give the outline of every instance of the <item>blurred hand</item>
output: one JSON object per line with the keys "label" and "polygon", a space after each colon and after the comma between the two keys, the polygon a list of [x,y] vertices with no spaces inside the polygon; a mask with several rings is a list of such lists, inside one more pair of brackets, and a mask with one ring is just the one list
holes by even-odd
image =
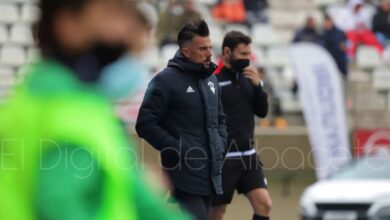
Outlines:
{"label": "blurred hand", "polygon": [[243,75],[251,81],[253,85],[257,86],[261,84],[260,83],[261,79],[257,69],[254,67],[250,66],[250,67],[245,68],[243,72]]}

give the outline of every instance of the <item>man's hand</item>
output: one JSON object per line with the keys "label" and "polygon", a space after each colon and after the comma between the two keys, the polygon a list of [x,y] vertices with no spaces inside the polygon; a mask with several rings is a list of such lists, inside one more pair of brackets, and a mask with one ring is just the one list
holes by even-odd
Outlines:
{"label": "man's hand", "polygon": [[250,80],[251,80],[252,84],[256,86],[260,85],[260,80],[261,82],[260,76],[256,68],[251,66],[246,68],[245,68],[243,72],[243,75]]}

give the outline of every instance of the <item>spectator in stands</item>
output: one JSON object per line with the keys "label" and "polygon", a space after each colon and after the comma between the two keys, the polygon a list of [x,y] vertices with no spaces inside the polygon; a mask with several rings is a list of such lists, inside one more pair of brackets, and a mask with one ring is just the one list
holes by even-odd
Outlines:
{"label": "spectator in stands", "polygon": [[[313,17],[309,16],[308,16],[305,23],[304,27],[296,32],[295,36],[293,40],[293,43],[304,42],[308,42],[318,44],[322,44],[321,39],[322,41],[321,36],[317,29],[316,24],[316,23]],[[294,81],[291,89],[295,97],[297,95],[298,91],[298,85],[296,81]]]}
{"label": "spectator in stands", "polygon": [[246,13],[244,4],[243,0],[222,0],[216,5],[212,8],[212,15],[214,19],[220,22],[233,23],[245,23],[246,21]]}
{"label": "spectator in stands", "polygon": [[310,17],[307,17],[304,27],[296,32],[295,36],[293,40],[294,43],[299,42],[308,42],[320,44],[321,42],[321,37],[318,31],[317,30],[316,23],[313,17],[309,16]]}
{"label": "spectator in stands", "polygon": [[376,34],[377,38],[381,43],[385,48],[386,43],[386,41],[390,40],[390,0],[381,0],[380,5],[377,10],[376,13],[373,18],[373,32]]}
{"label": "spectator in stands", "polygon": [[324,22],[323,26],[324,24],[323,42],[324,46],[332,56],[334,59],[340,72],[342,73],[344,77],[346,77],[348,72],[348,65],[347,52],[346,43],[347,39],[345,33],[336,27],[332,19],[329,15],[325,15]]}
{"label": "spectator in stands", "polygon": [[268,4],[267,0],[244,0],[244,4],[246,12],[247,20],[248,24],[251,25],[261,22],[264,23],[268,21],[268,19],[266,15],[265,10],[268,6]]}
{"label": "spectator in stands", "polygon": [[159,23],[157,29],[157,38],[159,42],[160,47],[161,47],[167,44],[173,44],[177,43],[177,36],[182,27],[188,22],[194,20],[198,20],[202,17],[199,12],[195,10],[192,0],[170,0],[169,4],[166,11],[164,11],[160,14]]}
{"label": "spectator in stands", "polygon": [[357,47],[361,44],[369,45],[375,47],[381,54],[384,50],[384,49],[377,39],[372,31],[370,30],[371,20],[370,16],[362,10],[364,0],[350,0],[347,5],[347,6],[340,14],[335,21],[337,26],[346,33],[347,37],[349,41],[348,51],[348,55],[353,58],[356,53]]}

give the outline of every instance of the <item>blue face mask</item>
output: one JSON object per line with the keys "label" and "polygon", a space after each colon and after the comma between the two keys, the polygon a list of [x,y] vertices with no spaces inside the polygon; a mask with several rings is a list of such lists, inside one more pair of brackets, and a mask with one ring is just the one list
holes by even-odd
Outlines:
{"label": "blue face mask", "polygon": [[98,86],[104,94],[108,97],[113,100],[117,100],[125,98],[131,95],[141,88],[148,78],[146,68],[142,65],[140,61],[135,58],[129,55],[125,55],[120,58],[102,69],[100,78],[98,82]]}

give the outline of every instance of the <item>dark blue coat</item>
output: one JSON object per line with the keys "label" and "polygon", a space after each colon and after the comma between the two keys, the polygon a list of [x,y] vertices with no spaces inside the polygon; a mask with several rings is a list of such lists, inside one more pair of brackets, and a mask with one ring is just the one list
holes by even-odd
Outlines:
{"label": "dark blue coat", "polygon": [[227,138],[225,116],[222,106],[217,78],[212,74],[216,65],[209,69],[205,69],[202,64],[196,64],[189,61],[178,51],[173,59],[169,62],[168,67],[154,77],[150,83],[146,93],[137,119],[136,130],[139,136],[143,138],[160,152],[164,169],[168,172],[174,187],[187,192],[200,195],[222,194],[221,169]]}
{"label": "dark blue coat", "polygon": [[342,31],[335,27],[332,28],[332,29],[324,31],[323,38],[323,40],[324,46],[334,59],[338,67],[340,72],[345,75],[348,73],[348,63],[347,56],[346,52],[341,49],[341,45],[346,43],[347,39],[345,34]]}

